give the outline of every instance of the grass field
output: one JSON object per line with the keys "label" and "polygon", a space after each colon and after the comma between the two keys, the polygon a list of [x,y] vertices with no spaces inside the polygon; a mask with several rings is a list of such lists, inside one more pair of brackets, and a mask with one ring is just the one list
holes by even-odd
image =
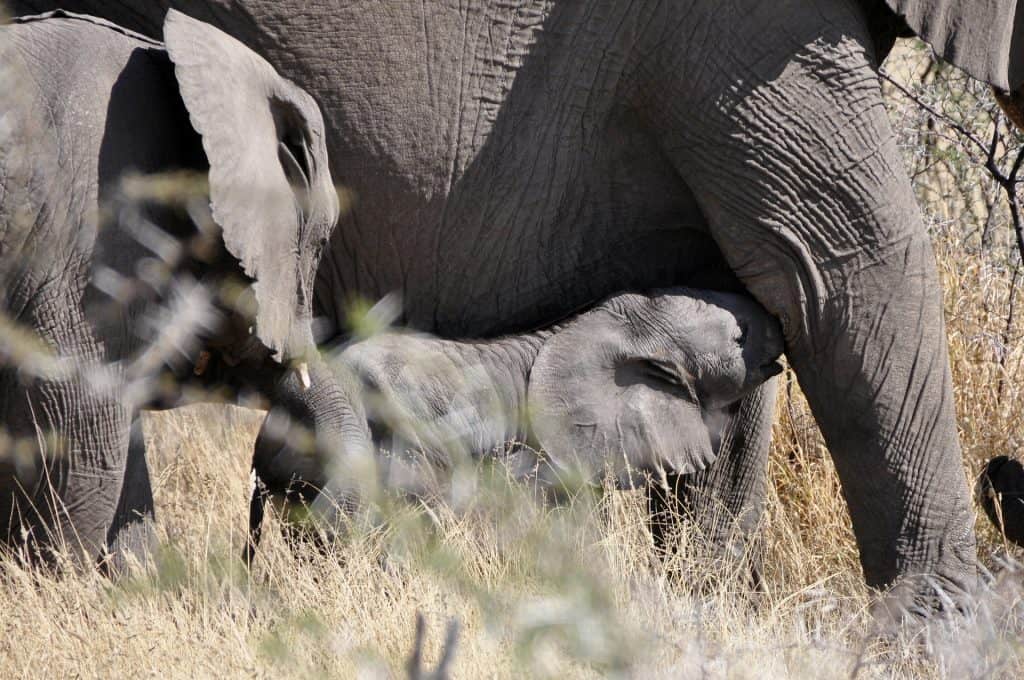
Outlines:
{"label": "grass field", "polygon": [[[1014,676],[1024,670],[1024,574],[1006,570],[1006,548],[984,521],[978,523],[984,565],[997,574],[972,618],[954,632],[941,624],[907,642],[879,637],[867,610],[872,596],[862,583],[848,518],[833,469],[798,388],[790,382],[781,391],[770,466],[772,490],[758,548],[764,555],[764,592],[752,592],[741,577],[744,565],[711,562],[694,537],[686,537],[679,556],[665,566],[655,561],[637,494],[618,493],[578,498],[565,509],[537,509],[526,490],[482,474],[474,493],[454,505],[398,511],[390,529],[362,534],[326,556],[295,559],[273,526],[250,578],[236,561],[246,525],[249,451],[262,414],[242,408],[204,406],[148,416],[144,425],[151,452],[161,537],[165,546],[151,571],[114,584],[95,574],[45,578],[6,563],[0,583],[0,677],[62,677],[259,675],[387,677],[400,674],[411,650],[417,611],[427,619],[426,658],[437,660],[447,620],[460,625],[452,670],[457,677],[622,673],[684,677]],[[935,243],[947,287],[946,302],[966,470],[972,476],[984,458],[1017,449],[1024,403],[1019,324],[1005,341],[1010,273],[961,252],[940,236]]]}
{"label": "grass field", "polygon": [[[296,559],[272,524],[251,576],[237,562],[246,526],[248,459],[261,414],[239,408],[197,407],[145,417],[162,546],[153,567],[114,583],[92,573],[55,577],[24,570],[9,561],[0,566],[0,677],[401,677],[412,647],[417,612],[426,618],[425,660],[436,664],[448,621],[459,624],[451,669],[455,677],[631,675],[637,677],[1024,677],[1024,573],[1017,565],[1022,553],[1005,545],[984,521],[979,521],[980,556],[990,575],[970,617],[952,624],[935,623],[923,632],[880,631],[867,611],[873,597],[862,581],[850,525],[835,473],[796,382],[787,373],[780,395],[770,465],[771,493],[757,544],[765,566],[762,592],[747,585],[743,560],[726,563],[709,559],[697,536],[683,536],[680,554],[664,565],[655,559],[637,494],[581,495],[563,508],[538,508],[527,490],[507,482],[493,469],[461,481],[450,505],[397,509],[386,528],[360,533],[327,554]],[[952,229],[933,224],[935,249],[942,276],[965,470],[972,479],[983,460],[999,453],[1018,453],[1024,432],[1024,325],[1018,310],[1021,285],[1011,268]]]}

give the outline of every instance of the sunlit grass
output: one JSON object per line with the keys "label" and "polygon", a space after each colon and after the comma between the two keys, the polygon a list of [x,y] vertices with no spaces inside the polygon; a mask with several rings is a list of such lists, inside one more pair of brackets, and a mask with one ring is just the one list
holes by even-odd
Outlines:
{"label": "sunlit grass", "polygon": [[[984,563],[1000,574],[979,601],[979,610],[951,632],[940,623],[910,640],[881,636],[868,612],[872,595],[862,583],[846,510],[835,474],[797,386],[786,383],[781,391],[770,468],[773,485],[756,549],[763,552],[763,591],[751,590],[743,563],[724,561],[701,548],[699,536],[683,535],[679,552],[663,564],[657,559],[646,530],[642,498],[636,492],[580,493],[560,507],[537,506],[531,489],[508,481],[499,468],[480,466],[473,497],[456,510],[449,503],[413,504],[394,510],[387,525],[359,531],[319,552],[311,549],[298,558],[271,524],[251,575],[238,562],[247,525],[248,457],[262,414],[240,408],[199,407],[146,417],[162,545],[149,570],[113,583],[93,573],[51,578],[5,563],[0,590],[0,672],[4,677],[129,674],[390,677],[402,675],[412,647],[417,612],[426,617],[425,665],[437,663],[447,622],[457,620],[460,628],[452,669],[457,677],[632,675],[636,677],[959,677],[997,674],[1010,677],[1024,668],[1024,649],[1020,636],[1024,574],[1005,570],[1002,542],[980,523]],[[1020,385],[1021,358],[1014,353],[996,370],[1000,355],[978,349],[977,328],[1004,324],[1008,273],[945,255],[941,241],[938,249],[951,294],[947,296],[952,356],[967,467],[1010,446],[1019,436],[1020,391],[1014,387],[992,390],[992,375],[1006,375],[1008,385]],[[1014,325],[1011,342],[1024,330]]]}
{"label": "sunlit grass", "polygon": [[[882,631],[868,612],[874,596],[863,583],[846,506],[833,467],[799,388],[788,372],[782,379],[769,470],[771,481],[767,510],[750,555],[727,559],[712,552],[691,532],[679,537],[679,550],[664,561],[654,554],[640,494],[582,489],[559,506],[538,505],[532,488],[510,481],[500,468],[484,464],[467,470],[458,502],[388,504],[381,515],[321,550],[290,550],[272,519],[251,574],[239,562],[247,527],[249,456],[263,414],[238,408],[198,407],[144,417],[161,546],[150,564],[114,582],[92,572],[40,574],[7,559],[0,563],[0,677],[270,676],[393,677],[402,675],[413,646],[416,614],[425,616],[425,666],[438,663],[449,621],[459,622],[452,669],[456,677],[589,677],[601,675],[644,677],[1020,677],[1024,672],[1024,574],[1020,550],[1006,545],[985,521],[979,521],[979,552],[987,572],[973,611],[952,623],[935,622],[926,630]],[[925,195],[942,279],[965,470],[970,478],[991,455],[1019,453],[1024,434],[1023,276],[1015,277],[1009,248],[985,250],[949,216],[967,219],[979,206],[965,198],[937,218],[932,194]],[[357,337],[386,328],[396,313],[393,299],[375,308],[354,306]],[[753,589],[747,576],[750,556],[762,565],[762,588]],[[32,345],[16,333],[0,333],[11,348]],[[134,188],[165,192],[165,185]],[[927,191],[949,182],[939,177]]]}

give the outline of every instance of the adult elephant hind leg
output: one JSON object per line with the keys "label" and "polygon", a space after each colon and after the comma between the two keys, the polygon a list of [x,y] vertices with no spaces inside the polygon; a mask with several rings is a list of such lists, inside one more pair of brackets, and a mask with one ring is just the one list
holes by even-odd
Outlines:
{"label": "adult elephant hind leg", "polygon": [[727,560],[748,559],[751,569],[751,576],[755,584],[760,582],[760,562],[757,555],[751,552],[750,540],[760,521],[764,509],[767,487],[767,464],[778,379],[774,377],[741,401],[723,429],[717,459],[705,471],[692,475],[668,475],[666,486],[655,481],[648,489],[648,505],[651,531],[657,551],[665,556],[672,552],[672,532],[683,522],[691,524],[704,544],[711,547],[715,553],[713,557]]}
{"label": "adult elephant hind leg", "polygon": [[667,93],[665,147],[700,202],[723,254],[750,292],[784,323],[787,354],[832,453],[850,511],[866,580],[877,587],[904,581],[908,606],[930,611],[943,600],[933,585],[956,599],[976,582],[976,559],[973,521],[957,435],[938,277],[930,244],[883,105],[865,19],[855,3],[836,2],[791,2],[783,15],[775,3],[763,3],[741,18],[709,12],[711,30],[723,34],[713,55],[701,55],[709,70],[699,79],[682,77]]}

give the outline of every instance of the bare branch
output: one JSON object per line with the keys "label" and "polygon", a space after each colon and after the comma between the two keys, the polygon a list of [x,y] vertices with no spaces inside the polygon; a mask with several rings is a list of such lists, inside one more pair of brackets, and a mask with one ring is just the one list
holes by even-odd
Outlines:
{"label": "bare branch", "polygon": [[880,68],[879,73],[880,77],[888,82],[917,105],[935,117],[940,119],[959,134],[974,144],[982,153],[986,153],[987,145],[983,142],[969,130],[946,114],[938,110],[926,102],[918,95],[914,93],[890,76],[884,69]]}
{"label": "bare branch", "polygon": [[409,680],[445,680],[449,679],[450,667],[453,659],[459,631],[459,625],[457,620],[453,619],[448,622],[440,659],[436,670],[432,673],[423,669],[423,648],[426,636],[426,625],[424,616],[421,612],[417,612],[413,648],[406,666]]}

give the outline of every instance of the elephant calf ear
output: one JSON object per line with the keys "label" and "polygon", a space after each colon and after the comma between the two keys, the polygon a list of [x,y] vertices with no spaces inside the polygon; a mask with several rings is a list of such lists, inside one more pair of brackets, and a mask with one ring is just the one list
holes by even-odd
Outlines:
{"label": "elephant calf ear", "polygon": [[647,342],[637,341],[639,335],[625,319],[600,308],[585,314],[552,337],[542,348],[531,372],[528,390],[529,413],[534,434],[555,467],[565,470],[580,469],[592,479],[610,467],[621,484],[636,482],[635,473],[645,471],[688,473],[702,470],[715,459],[720,419],[701,410],[688,376],[679,375],[678,363]]}
{"label": "elephant calf ear", "polygon": [[323,121],[316,103],[308,94],[276,73],[272,66],[241,43],[213,27],[171,9],[165,18],[164,38],[186,108],[196,131],[200,134],[209,165],[209,191],[213,218],[222,229],[226,248],[240,261],[246,274],[254,280],[257,335],[281,361],[301,353],[312,340],[309,329],[312,286],[320,251],[338,217],[338,201],[328,169]]}

